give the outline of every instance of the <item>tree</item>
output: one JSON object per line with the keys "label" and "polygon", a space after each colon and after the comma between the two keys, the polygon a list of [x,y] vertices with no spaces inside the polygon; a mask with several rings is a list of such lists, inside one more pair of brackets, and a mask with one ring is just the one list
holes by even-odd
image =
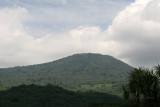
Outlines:
{"label": "tree", "polygon": [[125,100],[129,99],[130,95],[129,94],[128,86],[126,85],[122,85],[123,96]]}
{"label": "tree", "polygon": [[143,83],[144,85],[143,78],[145,74],[145,72],[143,68],[136,68],[130,73],[129,74],[129,78],[128,76],[129,84],[129,91],[132,96],[136,102],[137,100],[138,104],[140,102],[140,98],[142,93]]}
{"label": "tree", "polygon": [[[159,79],[159,75],[156,75],[153,69],[150,69],[152,70],[142,67],[138,67],[140,68],[134,68],[134,70],[133,71],[129,73],[128,79],[128,83],[124,86],[122,86],[123,93],[124,95],[124,99],[129,99],[129,98],[133,100],[139,104],[141,100],[142,101],[149,101],[147,100],[155,102],[159,101],[158,100],[158,93],[160,92],[159,83],[160,82]],[[158,65],[155,70],[157,71],[155,72],[160,74],[160,65]]]}
{"label": "tree", "polygon": [[154,67],[156,71],[156,73],[160,78],[160,65],[158,63],[158,65]]}

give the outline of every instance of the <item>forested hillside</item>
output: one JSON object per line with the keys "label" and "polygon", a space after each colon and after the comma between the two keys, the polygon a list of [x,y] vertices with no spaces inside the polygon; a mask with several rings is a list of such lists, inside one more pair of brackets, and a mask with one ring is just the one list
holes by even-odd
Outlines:
{"label": "forested hillside", "polygon": [[90,90],[113,93],[111,92],[115,91],[115,92],[120,89],[116,88],[123,82],[125,81],[125,79],[130,71],[131,71],[132,67],[124,63],[123,62],[112,57],[107,55],[95,54],[87,53],[89,54],[77,54],[64,58],[51,62],[42,64],[26,66],[9,68],[1,68],[0,71],[0,89],[3,90],[12,86],[15,86],[23,84],[31,84],[33,83],[39,85],[45,85],[49,83],[54,85],[58,85],[71,90]]}
{"label": "forested hillside", "polygon": [[50,85],[44,86],[38,86],[31,84],[33,85],[23,85],[15,87],[13,87],[10,89],[6,91],[0,91],[0,106],[3,107],[89,107],[87,106],[92,105],[96,102],[102,102],[100,103],[107,102],[117,102],[122,101],[122,99],[116,96],[104,93],[97,92],[93,92],[91,91],[83,93],[84,92],[76,92],[68,91],[60,87]]}

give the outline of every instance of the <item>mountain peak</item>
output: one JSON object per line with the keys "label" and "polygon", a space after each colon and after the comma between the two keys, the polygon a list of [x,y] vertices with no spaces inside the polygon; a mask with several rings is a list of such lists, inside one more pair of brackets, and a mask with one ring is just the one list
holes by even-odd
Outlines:
{"label": "mountain peak", "polygon": [[[98,87],[104,84],[109,84],[123,82],[127,76],[128,74],[132,69],[132,67],[125,63],[111,56],[107,55],[96,54],[88,53],[83,53],[81,54],[76,54],[51,62],[47,63],[28,66],[10,68],[4,69],[0,69],[0,76],[1,86],[3,87],[8,87],[16,85],[25,84],[32,84],[32,83],[40,85],[45,85],[49,83],[52,84],[61,86],[68,89],[83,89],[84,86],[91,87],[86,89],[93,89],[91,88],[98,90],[99,92],[99,89],[94,87]],[[8,86],[5,85],[6,82]]]}

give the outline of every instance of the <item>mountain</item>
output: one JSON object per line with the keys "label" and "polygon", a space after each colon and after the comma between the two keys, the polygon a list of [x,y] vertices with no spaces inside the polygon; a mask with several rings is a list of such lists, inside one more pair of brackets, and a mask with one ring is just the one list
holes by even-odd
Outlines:
{"label": "mountain", "polygon": [[90,91],[86,92],[74,92],[66,90],[60,87],[50,85],[44,86],[39,86],[31,84],[32,85],[22,85],[15,87],[11,87],[13,88],[6,90],[8,91],[0,91],[0,103],[1,107],[87,107],[93,103],[96,102],[103,102],[107,103],[112,102],[118,102],[123,100],[119,97],[112,95],[104,93]]}
{"label": "mountain", "polygon": [[124,82],[128,74],[133,68],[127,64],[111,56],[98,54],[84,53],[86,54],[77,54],[64,58],[51,62],[42,64],[26,66],[9,68],[4,68],[0,69],[0,84],[1,90],[5,89],[12,86],[15,86],[23,84],[31,84],[33,83],[39,85],[45,85],[49,83],[54,85],[58,85],[71,90],[91,90],[105,92],[111,92],[109,93],[115,92],[119,90],[117,87],[122,83]]}

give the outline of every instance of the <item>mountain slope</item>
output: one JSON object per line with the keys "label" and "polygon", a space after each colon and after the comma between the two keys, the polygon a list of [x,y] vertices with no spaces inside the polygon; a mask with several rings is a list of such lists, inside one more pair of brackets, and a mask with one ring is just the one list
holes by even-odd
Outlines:
{"label": "mountain slope", "polygon": [[122,101],[122,99],[116,96],[104,93],[95,92],[89,91],[91,92],[84,92],[86,93],[68,91],[60,87],[50,85],[44,86],[38,86],[31,84],[33,85],[21,85],[16,87],[12,87],[12,88],[6,91],[0,91],[0,103],[1,107],[88,107],[87,105],[94,102],[113,102]]}
{"label": "mountain slope", "polygon": [[56,85],[59,85],[65,88],[69,89],[82,90],[86,90],[91,89],[97,91],[104,91],[109,90],[106,88],[111,88],[122,82],[123,82],[126,77],[128,72],[132,69],[132,67],[119,60],[107,55],[94,54],[88,53],[90,54],[77,54],[51,62],[42,64],[27,66],[21,67],[17,67],[4,69],[0,69],[0,84],[2,88],[23,84],[30,84],[32,83],[40,85],[45,85],[49,83]]}

